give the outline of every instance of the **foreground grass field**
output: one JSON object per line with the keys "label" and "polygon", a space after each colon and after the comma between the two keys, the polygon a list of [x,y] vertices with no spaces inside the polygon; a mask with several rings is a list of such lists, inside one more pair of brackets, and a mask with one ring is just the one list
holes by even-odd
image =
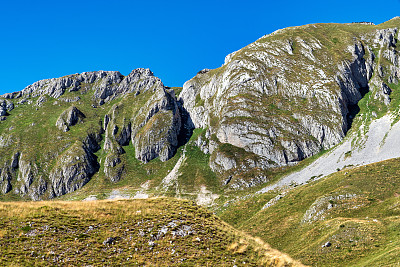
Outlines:
{"label": "foreground grass field", "polygon": [[122,265],[137,266],[194,266],[301,266],[289,257],[271,248],[261,241],[236,230],[211,213],[189,201],[169,198],[155,198],[157,199],[76,202],[26,202],[0,203],[0,262],[2,266],[115,266]]}
{"label": "foreground grass field", "polygon": [[317,266],[400,266],[400,159],[393,159],[370,165],[351,169],[344,169],[325,178],[285,192],[271,192],[264,194],[258,194],[230,206],[219,214],[221,218],[239,229],[244,230],[252,235],[259,236],[266,242],[306,264]]}

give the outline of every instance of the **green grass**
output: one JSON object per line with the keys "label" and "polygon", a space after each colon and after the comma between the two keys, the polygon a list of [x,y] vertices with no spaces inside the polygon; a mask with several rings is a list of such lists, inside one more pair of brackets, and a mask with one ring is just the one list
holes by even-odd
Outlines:
{"label": "green grass", "polygon": [[[398,237],[400,233],[400,204],[399,200],[400,190],[400,159],[394,159],[358,168],[350,169],[337,172],[324,179],[316,181],[292,190],[274,205],[265,209],[261,209],[271,198],[276,196],[276,192],[256,195],[230,206],[220,214],[221,218],[235,226],[253,235],[259,236],[265,241],[307,264],[321,266],[385,266],[389,264],[398,264],[400,254]],[[304,220],[310,213],[315,207],[315,212],[310,221]],[[321,247],[327,242],[331,243],[331,247]],[[341,195],[349,197],[337,197]],[[331,204],[333,208],[327,208]]]}
{"label": "green grass", "polygon": [[209,166],[210,155],[204,153],[196,146],[190,144],[186,146],[186,159],[180,169],[180,174],[178,180],[183,190],[188,192],[192,192],[199,188],[200,185],[205,185],[214,192],[222,192],[220,181],[215,173],[211,169]]}

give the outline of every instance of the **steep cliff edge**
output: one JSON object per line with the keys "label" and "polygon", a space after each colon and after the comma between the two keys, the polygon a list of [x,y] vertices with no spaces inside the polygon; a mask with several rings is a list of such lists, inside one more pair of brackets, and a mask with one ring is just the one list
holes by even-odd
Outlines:
{"label": "steep cliff edge", "polygon": [[[219,69],[201,71],[192,79],[185,83],[180,96],[196,128],[207,128],[207,146],[202,149],[211,154],[210,167],[224,177],[224,182],[233,188],[241,188],[268,181],[267,169],[293,164],[341,142],[351,125],[353,119],[358,110],[357,103],[369,91],[374,91],[376,106],[383,110],[390,102],[391,84],[398,84],[399,72],[397,41],[399,18],[377,26],[357,24],[316,24],[284,29],[265,36],[244,48],[227,56],[223,65]],[[256,167],[259,171],[254,173]]]}

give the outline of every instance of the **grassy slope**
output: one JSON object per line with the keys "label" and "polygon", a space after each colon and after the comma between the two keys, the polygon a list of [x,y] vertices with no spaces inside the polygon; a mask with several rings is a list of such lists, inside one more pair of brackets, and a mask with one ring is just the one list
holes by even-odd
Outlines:
{"label": "grassy slope", "polygon": [[[400,159],[395,159],[353,169],[340,171],[324,179],[316,181],[292,190],[274,205],[265,209],[261,209],[276,193],[261,194],[232,206],[221,214],[221,218],[240,229],[247,230],[250,234],[259,236],[265,241],[307,264],[329,266],[379,266],[399,263],[400,253],[400,198]],[[313,207],[322,214],[314,214],[309,222],[303,219],[309,214]],[[327,242],[331,242],[331,247],[321,247]]]}
{"label": "grassy slope", "polygon": [[[2,265],[33,265],[38,266],[61,265],[113,265],[139,265],[164,266],[168,265],[199,266],[265,265],[274,266],[280,264],[286,264],[285,266],[300,265],[262,242],[234,229],[209,212],[189,201],[166,198],[157,199],[79,202],[25,202],[0,204],[0,261]],[[104,243],[108,238],[114,238],[110,242]]]}

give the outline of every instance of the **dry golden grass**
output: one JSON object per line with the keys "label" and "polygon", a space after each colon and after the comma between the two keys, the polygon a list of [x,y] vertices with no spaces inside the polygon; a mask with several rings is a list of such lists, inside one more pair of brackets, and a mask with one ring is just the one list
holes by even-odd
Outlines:
{"label": "dry golden grass", "polygon": [[[208,266],[230,266],[234,264],[240,266],[243,262],[251,266],[303,266],[288,256],[273,249],[262,241],[235,229],[208,211],[189,201],[166,198],[156,198],[144,200],[109,200],[78,202],[57,201],[0,203],[0,224],[3,228],[0,232],[0,263],[9,264],[46,266],[50,264],[83,265],[91,264],[120,265],[129,264],[159,266],[181,265]],[[189,225],[192,233],[181,237],[171,233],[178,230]],[[116,241],[111,244],[103,244],[108,237],[114,237]],[[165,226],[169,231],[159,237],[155,238]],[[172,221],[177,226],[169,226]],[[149,245],[153,241],[155,245]]]}
{"label": "dry golden grass", "polygon": [[[234,233],[240,240],[229,245],[227,249],[234,254],[242,254],[250,247],[260,255],[260,260],[259,264],[262,266],[275,266],[279,267],[288,266],[306,266],[301,263],[297,261],[292,259],[290,256],[275,249],[271,248],[271,246],[259,238],[257,237],[255,238],[245,233],[238,230],[234,229]],[[224,228],[228,231],[232,231],[232,226],[225,224]]]}

